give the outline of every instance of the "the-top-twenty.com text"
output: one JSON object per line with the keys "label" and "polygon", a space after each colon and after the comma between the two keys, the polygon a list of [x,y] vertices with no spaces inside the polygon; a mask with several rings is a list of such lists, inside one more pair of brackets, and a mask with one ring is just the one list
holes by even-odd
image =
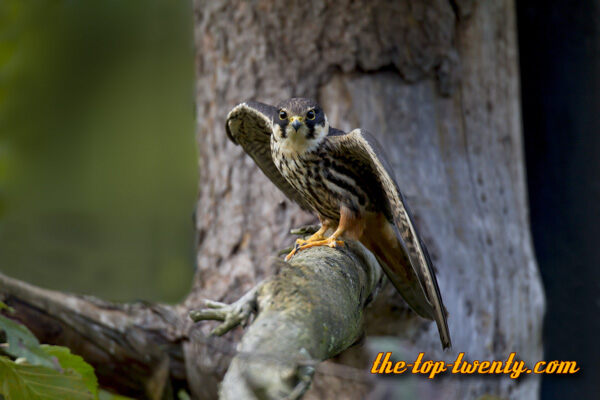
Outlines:
{"label": "the-top-twenty.com text", "polygon": [[440,374],[448,373],[457,374],[487,374],[507,375],[514,380],[525,374],[573,374],[581,370],[576,361],[538,361],[532,368],[528,368],[524,361],[516,360],[516,353],[510,353],[506,360],[500,361],[481,361],[477,360],[469,361],[465,360],[465,353],[459,353],[455,361],[451,362],[427,360],[423,361],[424,353],[420,352],[415,361],[410,363],[403,361],[390,362],[391,352],[380,352],[374,361],[370,372],[374,374],[401,374],[408,373],[424,375],[431,379]]}

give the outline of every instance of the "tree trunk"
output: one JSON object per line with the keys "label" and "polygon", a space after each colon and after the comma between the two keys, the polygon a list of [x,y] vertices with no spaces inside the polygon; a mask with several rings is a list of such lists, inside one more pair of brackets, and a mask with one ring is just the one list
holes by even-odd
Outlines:
{"label": "tree trunk", "polygon": [[[191,293],[183,304],[174,307],[142,304],[119,306],[43,290],[0,276],[0,294],[44,342],[71,345],[96,366],[101,382],[138,397],[168,397],[164,388],[187,386],[196,399],[212,399],[233,355],[238,331],[223,339],[207,339],[212,323],[190,324],[186,310],[201,308],[204,298],[231,303],[261,282],[276,275],[278,263],[264,261],[294,242],[289,230],[315,221],[315,217],[301,211],[271,184],[242,150],[225,138],[224,119],[233,105],[249,98],[272,104],[292,96],[315,97],[325,109],[332,126],[347,130],[360,126],[374,133],[386,149],[400,186],[407,198],[435,264],[440,287],[449,315],[449,325],[454,348],[443,354],[435,325],[416,316],[388,284],[366,312],[366,342],[338,356],[338,360],[368,372],[376,352],[393,350],[407,362],[423,351],[428,359],[453,360],[460,351],[470,360],[505,360],[511,351],[530,364],[542,358],[541,327],[545,301],[530,241],[522,150],[514,4],[509,0],[482,2],[453,0],[411,1],[341,1],[322,3],[271,1],[240,2],[195,0],[198,128],[201,179],[196,223],[198,231],[198,268]],[[371,390],[371,398],[407,397],[426,399],[477,399],[487,394],[510,399],[536,399],[540,377],[512,380],[506,377],[449,376],[434,380],[406,377],[368,382],[348,371],[344,376],[316,372],[315,381],[305,398],[362,398]],[[350,345],[345,340],[322,354],[328,357]],[[137,372],[129,376],[116,366],[132,362]],[[237,355],[229,374],[245,366]],[[353,326],[346,338],[356,339],[358,332]],[[384,343],[376,338],[379,334],[393,337]]]}
{"label": "tree trunk", "polygon": [[[542,358],[541,327],[545,301],[530,241],[523,160],[514,2],[423,1],[339,1],[319,4],[260,1],[250,3],[196,1],[196,6],[198,135],[201,173],[197,225],[199,234],[198,267],[193,293],[222,301],[233,301],[259,280],[274,273],[262,260],[293,242],[289,229],[315,220],[301,211],[267,180],[244,152],[227,140],[222,130],[226,113],[237,103],[250,98],[272,104],[291,96],[314,97],[322,104],[333,126],[347,130],[360,126],[374,133],[387,150],[401,188],[406,195],[433,258],[449,318],[455,351],[443,355],[434,325],[407,313],[403,302],[389,287],[368,312],[367,333],[397,336],[408,359],[423,350],[429,357],[451,359],[461,350],[471,359],[503,360],[513,351],[528,363]],[[536,397],[540,379],[532,376],[520,382],[470,377],[418,382],[418,386],[427,386],[430,398],[475,398],[486,393],[521,399]]]}

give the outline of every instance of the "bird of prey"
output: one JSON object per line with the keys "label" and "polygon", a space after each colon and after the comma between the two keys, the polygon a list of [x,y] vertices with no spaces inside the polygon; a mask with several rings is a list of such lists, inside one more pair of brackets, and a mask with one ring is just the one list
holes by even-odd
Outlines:
{"label": "bird of prey", "polygon": [[[298,239],[295,248],[287,257],[310,247],[326,245],[333,247],[344,244],[342,238],[359,241],[375,255],[390,280],[413,310],[423,317],[436,321],[443,349],[452,346],[446,318],[446,313],[428,252],[419,236],[408,208],[395,180],[391,169],[373,137],[361,128],[346,133],[331,127],[321,107],[314,101],[302,98],[292,98],[281,103],[276,107],[253,101],[244,102],[233,108],[226,118],[226,133],[232,141],[242,146],[267,176],[291,199],[307,210],[317,213],[322,227],[306,240]],[[332,236],[324,237],[329,228],[336,228]]]}

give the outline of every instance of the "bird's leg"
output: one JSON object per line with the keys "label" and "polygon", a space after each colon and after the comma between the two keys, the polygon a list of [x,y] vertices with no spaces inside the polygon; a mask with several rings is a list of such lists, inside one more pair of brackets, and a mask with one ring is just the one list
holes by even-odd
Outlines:
{"label": "bird's leg", "polygon": [[321,223],[320,229],[312,235],[306,240],[301,239],[297,239],[294,247],[290,253],[288,253],[284,260],[288,261],[301,247],[311,243],[321,241],[325,239],[324,234],[332,225],[332,223],[330,220],[322,218],[319,215],[319,219]]}
{"label": "bird's leg", "polygon": [[318,231],[305,240],[301,239],[296,239],[296,247],[315,241],[319,241],[325,239],[324,233],[332,226],[332,222],[330,220],[319,217],[319,221],[320,219],[321,226]]}
{"label": "bird's leg", "polygon": [[339,237],[348,231],[352,233],[352,237],[356,236],[359,237],[361,233],[357,235],[355,234],[356,228],[360,228],[358,230],[362,231],[360,220],[351,210],[344,206],[342,206],[340,210],[340,220],[337,228],[333,234],[326,239],[310,241],[296,248],[286,256],[286,261],[290,259],[295,253],[316,246],[323,246],[336,247],[344,244],[343,240],[338,240]]}

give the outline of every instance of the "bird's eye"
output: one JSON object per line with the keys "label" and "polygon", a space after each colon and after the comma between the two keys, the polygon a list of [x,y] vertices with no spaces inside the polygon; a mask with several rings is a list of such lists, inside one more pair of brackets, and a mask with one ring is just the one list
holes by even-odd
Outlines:
{"label": "bird's eye", "polygon": [[283,120],[287,119],[287,113],[283,110],[282,109],[279,113],[279,117],[282,121]]}
{"label": "bird's eye", "polygon": [[307,119],[310,120],[314,120],[316,116],[316,114],[314,110],[309,110],[306,115]]}

